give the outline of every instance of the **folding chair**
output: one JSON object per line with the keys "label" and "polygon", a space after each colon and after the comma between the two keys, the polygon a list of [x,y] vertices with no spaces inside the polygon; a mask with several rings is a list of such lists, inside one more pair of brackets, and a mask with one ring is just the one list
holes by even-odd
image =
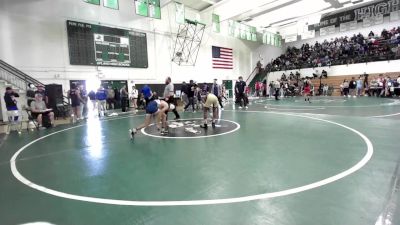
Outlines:
{"label": "folding chair", "polygon": [[30,108],[25,108],[25,110],[28,116],[28,120],[27,129],[28,132],[30,128],[30,124],[33,124],[37,131],[38,129],[39,131],[39,125],[36,120],[32,115],[32,110],[31,112]]}
{"label": "folding chair", "polygon": [[58,118],[63,117],[61,118],[66,119],[70,114],[70,105],[68,99],[64,99],[64,97],[61,101],[61,99],[57,99],[57,101],[55,107],[54,109],[53,107],[53,112],[55,113],[55,117]]}
{"label": "folding chair", "polygon": [[19,110],[10,110],[6,112],[8,113],[7,114],[8,118],[6,134],[9,134],[12,129],[12,128],[16,128],[19,134],[20,133],[22,129],[22,123],[21,112],[20,114]]}

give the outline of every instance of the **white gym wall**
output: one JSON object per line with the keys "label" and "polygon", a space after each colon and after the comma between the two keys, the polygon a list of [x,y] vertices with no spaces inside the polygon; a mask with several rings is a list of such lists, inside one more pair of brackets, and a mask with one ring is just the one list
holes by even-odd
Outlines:
{"label": "white gym wall", "polygon": [[[204,35],[196,66],[192,67],[181,67],[171,62],[171,56],[174,43],[171,38],[175,38],[177,27],[175,20],[175,7],[173,2],[162,9],[162,20],[151,19],[135,15],[133,0],[120,0],[120,10],[114,10],[99,6],[88,4],[80,0],[52,0],[30,1],[2,0],[0,4],[0,58],[30,75],[46,83],[54,83],[63,84],[64,90],[69,88],[69,80],[84,80],[97,79],[100,73],[102,80],[133,80],[139,83],[163,83],[166,76],[172,76],[173,82],[187,81],[191,79],[201,82],[206,81],[211,82],[213,78],[224,79],[236,79],[239,75],[248,76],[258,60],[258,54],[253,54],[253,50],[258,48],[262,44],[248,41],[244,41],[221,34],[216,34],[211,31],[210,21],[205,21],[208,25]],[[91,23],[100,23],[105,26],[110,26],[128,29],[136,29],[147,33],[149,69],[103,67],[80,66],[71,66],[69,62],[68,45],[66,27],[67,19]],[[211,45],[234,48],[234,70],[216,70],[211,68]],[[201,18],[201,22],[211,16],[211,12],[207,15],[199,15],[196,11],[186,8],[186,17],[193,20]]]}

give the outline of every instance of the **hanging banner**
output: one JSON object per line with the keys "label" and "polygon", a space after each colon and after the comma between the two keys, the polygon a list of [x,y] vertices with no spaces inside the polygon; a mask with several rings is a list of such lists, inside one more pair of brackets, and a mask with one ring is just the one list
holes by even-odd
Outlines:
{"label": "hanging banner", "polygon": [[[342,23],[344,23],[352,21],[356,21],[361,22],[368,18],[379,16],[384,16],[382,17],[388,16],[393,12],[400,11],[400,0],[383,0],[378,2],[363,6],[337,13],[333,13],[326,14],[321,17],[320,23],[311,25],[309,25],[308,29],[317,31],[324,27],[332,26],[332,25],[337,27]],[[369,23],[369,21],[366,22]]]}
{"label": "hanging banner", "polygon": [[271,35],[273,34],[267,33],[266,34],[266,43],[267,45],[271,45]]}
{"label": "hanging banner", "polygon": [[154,18],[157,19],[161,19],[161,13],[160,0],[134,0],[135,6],[135,11],[137,15]]}
{"label": "hanging banner", "polygon": [[185,22],[185,7],[182,3],[176,2],[175,3],[175,12],[176,22],[180,24],[184,24]]}
{"label": "hanging banner", "polygon": [[250,30],[251,28],[250,32],[251,30],[251,40],[255,42],[257,41],[257,31],[256,27],[251,27]]}
{"label": "hanging banner", "polygon": [[104,7],[105,7],[117,10],[119,9],[119,4],[118,0],[103,0],[103,3]]}
{"label": "hanging banner", "polygon": [[304,32],[301,36],[302,41],[303,40],[313,38],[315,37],[315,31],[306,31],[308,32]]}
{"label": "hanging banner", "polygon": [[287,35],[285,38],[285,43],[292,42],[298,41],[297,40],[297,34],[292,34],[294,35]]}
{"label": "hanging banner", "polygon": [[218,33],[220,33],[220,19],[219,15],[215,14],[212,14],[212,24],[213,32]]}
{"label": "hanging banner", "polygon": [[135,0],[135,11],[137,15],[143,16],[147,17],[148,15],[148,0]]}
{"label": "hanging banner", "polygon": [[84,2],[96,5],[100,5],[100,0],[83,0]]}
{"label": "hanging banner", "polygon": [[161,19],[161,11],[160,0],[148,0],[148,16],[152,18],[159,19]]}
{"label": "hanging banner", "polygon": [[395,11],[397,12],[391,12],[390,15],[390,22],[391,22],[395,21],[400,20],[400,11]]}
{"label": "hanging banner", "polygon": [[228,23],[228,35],[233,36],[234,36],[235,32],[234,20],[233,22],[233,20],[229,20]]}

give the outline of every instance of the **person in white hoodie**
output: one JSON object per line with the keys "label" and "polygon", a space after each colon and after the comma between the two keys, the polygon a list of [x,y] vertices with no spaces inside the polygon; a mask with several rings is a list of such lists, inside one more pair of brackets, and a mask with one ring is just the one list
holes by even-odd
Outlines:
{"label": "person in white hoodie", "polygon": [[138,112],[137,107],[138,109],[137,105],[138,95],[138,91],[135,86],[134,84],[132,87],[132,90],[130,94],[131,104],[132,102],[132,107],[134,108],[134,112]]}
{"label": "person in white hoodie", "polygon": [[356,82],[356,84],[357,96],[360,97],[362,93],[363,81],[361,77],[360,76]]}

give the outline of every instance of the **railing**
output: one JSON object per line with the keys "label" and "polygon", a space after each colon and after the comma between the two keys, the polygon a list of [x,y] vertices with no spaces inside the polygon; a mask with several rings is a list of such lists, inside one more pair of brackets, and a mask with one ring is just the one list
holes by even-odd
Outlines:
{"label": "railing", "polygon": [[255,67],[253,71],[251,73],[246,80],[246,85],[249,85],[254,78],[258,73],[259,72],[259,68],[257,67]]}
{"label": "railing", "polygon": [[[38,85],[43,85],[44,87],[44,84],[32,77],[28,75],[9,64],[8,64],[2,60],[0,60],[0,80],[3,80],[22,90],[27,90],[30,83],[34,84],[35,86]],[[65,105],[69,105],[69,99],[65,96],[63,96],[63,104]]]}
{"label": "railing", "polygon": [[25,81],[24,81],[13,75],[7,71],[0,68],[0,80],[3,80],[7,82],[12,84],[20,89],[26,90],[26,85]]}
{"label": "railing", "polygon": [[19,70],[12,66],[1,60],[0,61],[0,79],[4,80],[9,83],[10,83],[19,88],[23,90],[27,90],[28,84],[31,83],[38,85],[38,84],[42,85],[44,84]]}

